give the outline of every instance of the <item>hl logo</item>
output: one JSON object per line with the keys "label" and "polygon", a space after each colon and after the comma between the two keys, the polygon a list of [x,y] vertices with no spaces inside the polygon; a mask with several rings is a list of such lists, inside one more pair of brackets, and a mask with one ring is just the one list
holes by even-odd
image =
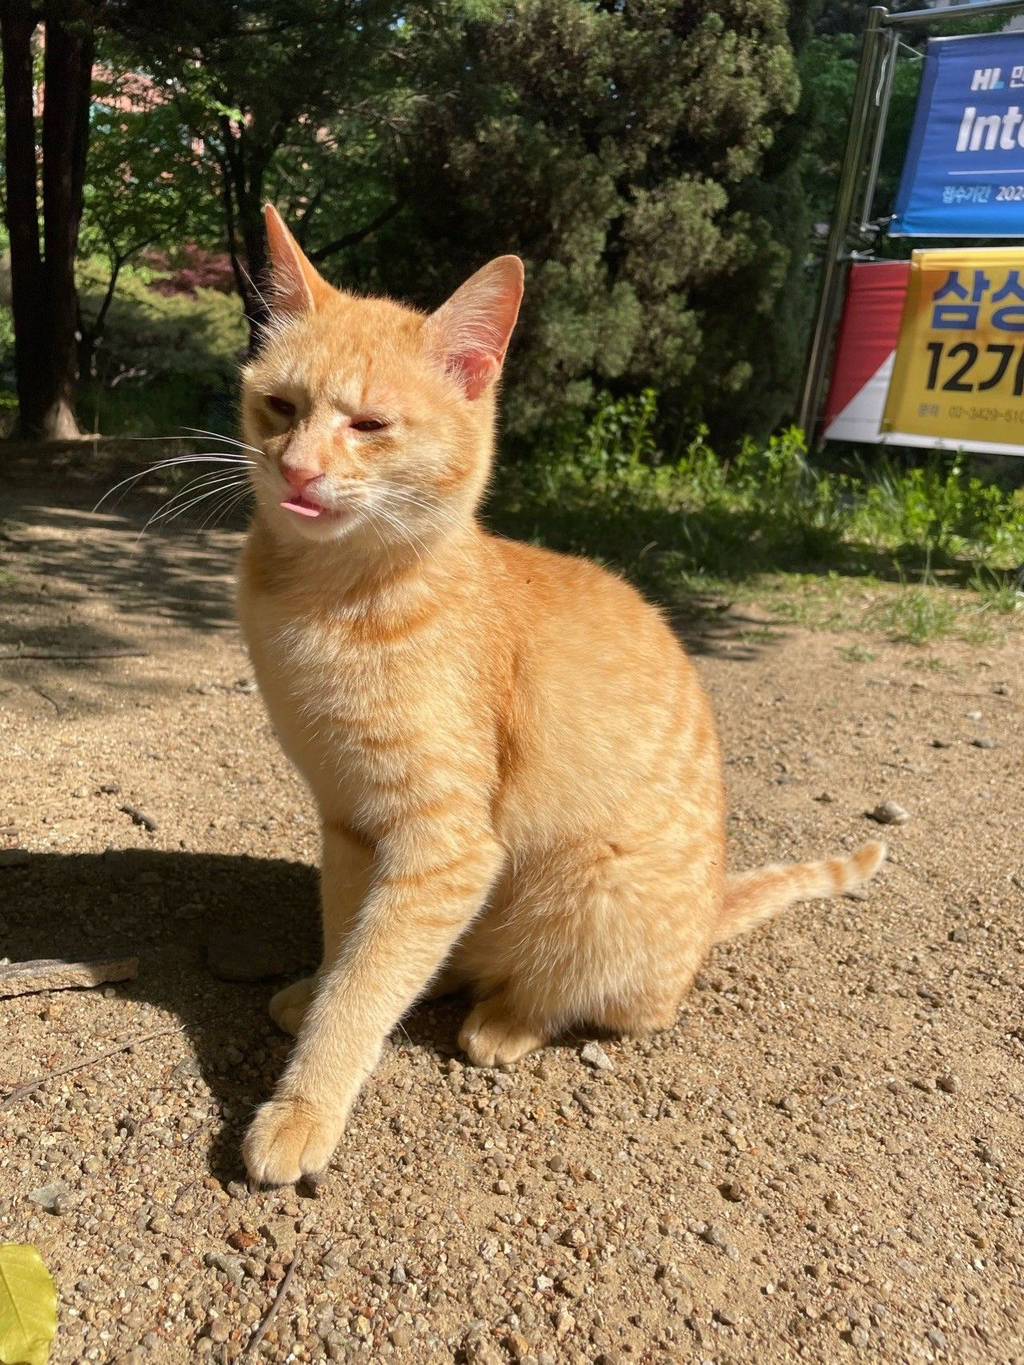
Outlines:
{"label": "hl logo", "polygon": [[1001,68],[982,68],[974,70],[970,87],[972,91],[987,90],[997,90],[1004,88],[1004,83],[1001,78]]}

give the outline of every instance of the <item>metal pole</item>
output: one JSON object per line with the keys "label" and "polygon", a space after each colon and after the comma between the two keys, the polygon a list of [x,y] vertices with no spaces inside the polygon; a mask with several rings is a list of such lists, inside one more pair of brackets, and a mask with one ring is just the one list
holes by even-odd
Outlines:
{"label": "metal pole", "polygon": [[972,0],[968,3],[955,4],[942,9],[924,9],[891,14],[883,21],[885,27],[898,29],[921,24],[944,23],[964,17],[977,18],[995,15],[1019,13],[1023,7],[1020,0]]}
{"label": "metal pole", "polygon": [[880,88],[876,88],[874,102],[876,106],[874,135],[868,168],[860,219],[862,231],[869,227],[883,148],[889,109],[894,82],[900,38],[897,31],[889,30],[881,77]]}
{"label": "metal pole", "polygon": [[875,78],[880,34],[889,12],[882,6],[874,6],[869,11],[853,98],[847,140],[824,259],[820,297],[807,362],[807,372],[798,415],[798,424],[807,435],[809,444],[813,445],[830,351],[833,328],[845,278],[845,260],[855,196],[864,170],[863,157],[867,115]]}

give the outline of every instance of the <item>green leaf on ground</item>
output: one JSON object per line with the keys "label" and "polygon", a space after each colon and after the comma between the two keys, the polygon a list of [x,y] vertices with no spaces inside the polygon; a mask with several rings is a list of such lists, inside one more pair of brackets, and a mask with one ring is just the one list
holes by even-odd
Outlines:
{"label": "green leaf on ground", "polygon": [[0,1245],[0,1362],[4,1365],[46,1365],[57,1326],[57,1297],[54,1282],[35,1246],[6,1243]]}

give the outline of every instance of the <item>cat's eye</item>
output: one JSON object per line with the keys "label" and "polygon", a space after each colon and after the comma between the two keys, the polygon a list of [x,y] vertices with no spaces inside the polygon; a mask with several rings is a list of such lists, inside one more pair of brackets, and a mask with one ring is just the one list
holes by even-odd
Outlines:
{"label": "cat's eye", "polygon": [[377,432],[386,428],[389,424],[384,420],[373,418],[365,418],[351,422],[352,429],[358,432],[365,433]]}
{"label": "cat's eye", "polygon": [[288,400],[282,397],[274,395],[268,395],[265,400],[269,408],[278,415],[286,418],[290,418],[294,417],[296,410],[295,404]]}

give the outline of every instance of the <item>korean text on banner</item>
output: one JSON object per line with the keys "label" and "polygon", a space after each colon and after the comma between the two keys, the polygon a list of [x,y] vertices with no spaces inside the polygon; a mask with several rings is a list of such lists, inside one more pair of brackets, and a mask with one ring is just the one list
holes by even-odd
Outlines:
{"label": "korean text on banner", "polygon": [[1024,248],[1004,248],[915,251],[894,369],[883,421],[883,431],[914,433],[971,448],[992,448],[992,442],[1024,455]]}
{"label": "korean text on banner", "polygon": [[928,45],[922,86],[890,231],[891,235],[923,237],[1024,237],[1024,31],[972,37],[930,39]]}

